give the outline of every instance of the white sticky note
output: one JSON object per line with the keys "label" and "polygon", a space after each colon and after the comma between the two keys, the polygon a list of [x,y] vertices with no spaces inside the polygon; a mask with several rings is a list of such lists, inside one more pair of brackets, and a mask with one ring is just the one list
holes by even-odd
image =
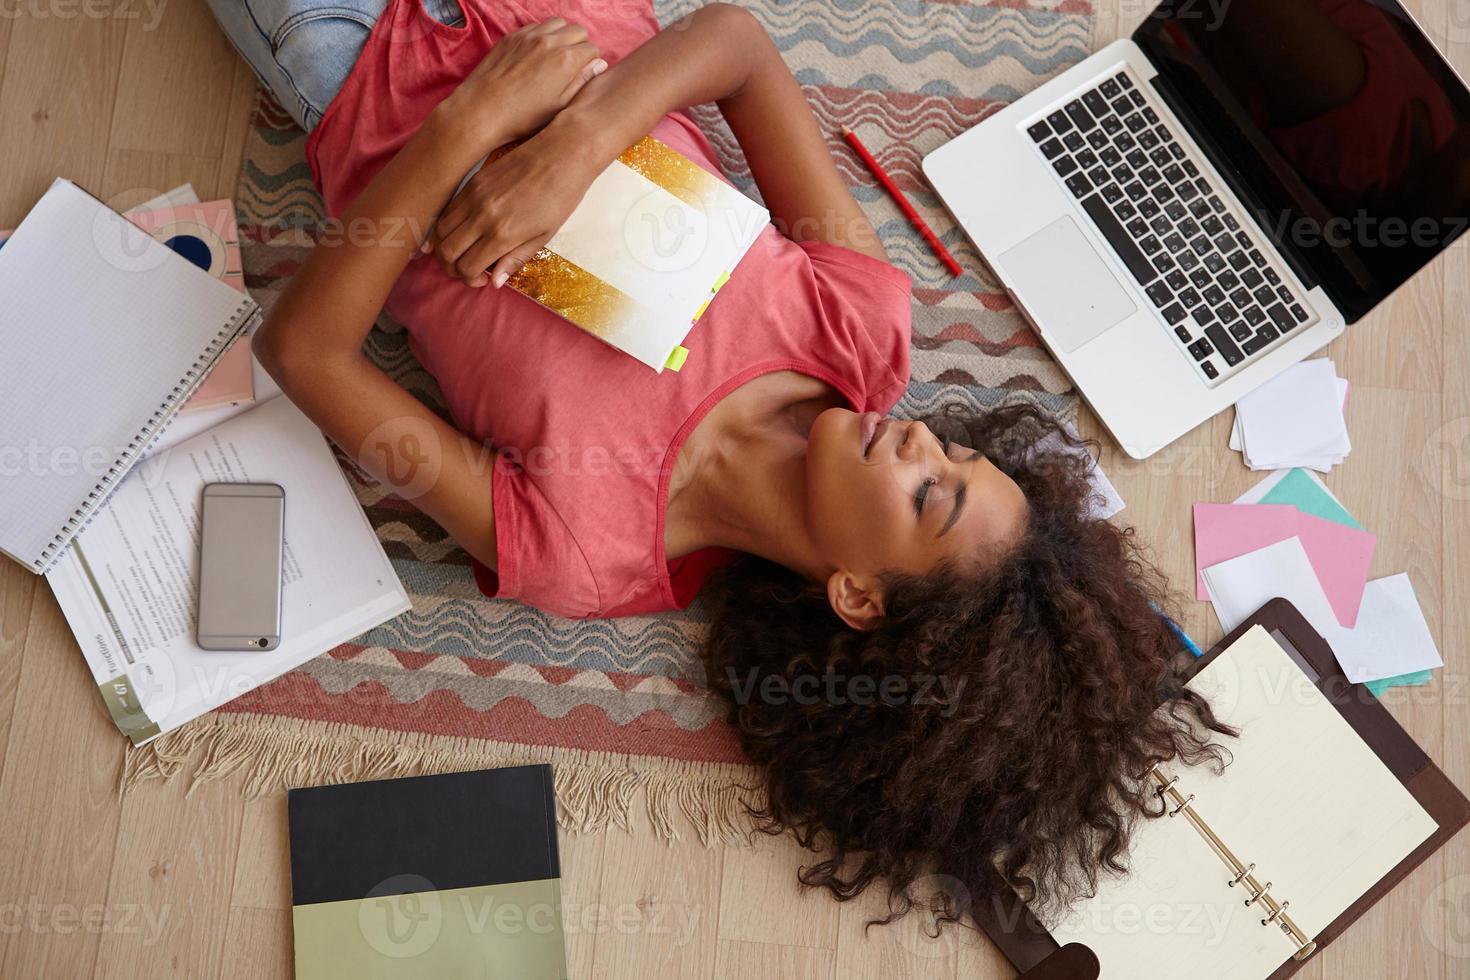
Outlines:
{"label": "white sticky note", "polygon": [[1241,448],[1251,468],[1270,469],[1302,465],[1317,469],[1327,469],[1352,449],[1342,412],[1341,390],[1333,362],[1323,358],[1298,363],[1240,400],[1236,408]]}
{"label": "white sticky note", "polygon": [[1329,601],[1318,580],[1299,538],[1291,537],[1253,552],[1204,568],[1203,574],[1214,609],[1224,632],[1228,634],[1271,599],[1281,597],[1291,602],[1317,631],[1330,639],[1329,631],[1341,629]]}
{"label": "white sticky note", "polygon": [[1367,582],[1355,628],[1328,637],[1348,680],[1359,683],[1440,667],[1443,663],[1407,574],[1399,574]]}
{"label": "white sticky note", "polygon": [[[1236,411],[1229,440],[1229,449],[1239,452],[1243,451],[1244,443],[1241,427],[1240,413]],[[1338,377],[1336,381],[1337,389],[1345,412],[1347,398],[1350,388],[1350,383],[1345,379]],[[1269,467],[1255,466],[1255,470]]]}

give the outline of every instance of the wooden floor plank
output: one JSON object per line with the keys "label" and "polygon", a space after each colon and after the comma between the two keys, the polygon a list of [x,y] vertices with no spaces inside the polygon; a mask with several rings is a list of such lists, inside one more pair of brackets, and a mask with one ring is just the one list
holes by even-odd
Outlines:
{"label": "wooden floor plank", "polygon": [[241,832],[233,870],[233,887],[230,901],[234,907],[289,911],[291,903],[286,795],[280,792],[243,803]]}
{"label": "wooden floor plank", "polygon": [[234,976],[225,967],[223,942],[231,923],[230,897],[241,826],[241,803],[237,786],[220,783],[203,784],[186,798],[186,781],[178,780],[148,787],[148,792],[130,793],[123,801],[108,893],[109,905],[154,910],[158,928],[150,932],[113,932],[104,936],[95,975],[101,980],[129,980],[140,977],[177,977],[184,980]]}
{"label": "wooden floor plank", "polygon": [[720,884],[720,848],[709,848],[689,838],[664,846],[644,837],[634,840],[618,837],[615,830],[603,853],[597,912],[583,926],[595,935],[591,977],[597,980],[708,980],[712,977],[717,949]]}
{"label": "wooden floor plank", "polygon": [[238,908],[231,910],[228,932],[224,940],[224,962],[229,964],[228,977],[232,980],[280,980],[291,976],[294,968],[290,911],[285,910]]}
{"label": "wooden floor plank", "polygon": [[610,834],[572,834],[563,830],[559,834],[563,900],[563,925],[567,946],[568,977],[592,977],[600,922],[602,863]]}
{"label": "wooden floor plank", "polygon": [[[1441,426],[1427,442],[1420,457],[1426,472],[1438,469],[1443,525],[1441,548],[1445,584],[1440,613],[1440,648],[1447,665],[1435,687],[1443,718],[1441,765],[1451,780],[1463,789],[1470,787],[1470,670],[1464,655],[1470,648],[1470,493],[1470,347],[1470,240],[1462,238],[1446,257],[1444,283],[1443,380]],[[1428,942],[1459,971],[1447,970],[1449,976],[1463,975],[1470,961],[1470,847],[1461,840],[1444,852],[1440,879],[1425,897],[1417,930],[1409,932],[1416,942]],[[1448,54],[1458,68],[1470,76],[1470,7],[1459,3],[1455,39]]]}
{"label": "wooden floor plank", "polygon": [[769,942],[746,942],[721,939],[714,973],[717,978],[760,978],[764,980],[826,980],[833,976],[833,954],[830,950],[776,945]]}
{"label": "wooden floor plank", "polygon": [[[104,928],[122,928],[119,918],[128,913],[108,905],[107,890],[121,818],[115,788],[123,742],[105,710],[80,653],[48,589],[38,589],[33,601],[0,788],[0,801],[4,801],[5,833],[0,836],[0,896],[23,905],[23,926],[19,931],[0,930],[0,977],[85,977],[91,975]],[[83,927],[83,915],[98,928]]]}
{"label": "wooden floor plank", "polygon": [[21,666],[30,624],[33,597],[38,579],[26,569],[15,563],[0,559],[0,781],[3,781],[3,769],[20,678]]}
{"label": "wooden floor plank", "polygon": [[[94,191],[103,176],[114,97],[127,21],[113,18],[74,17],[66,19],[25,16],[10,21],[10,41],[0,86],[0,208],[0,228],[13,228],[56,176],[65,176]],[[109,3],[123,3],[127,0],[105,0]]]}
{"label": "wooden floor plank", "polygon": [[[954,980],[959,977],[959,962],[966,955],[964,947],[967,938],[963,930],[951,927],[940,932],[937,938],[932,936],[932,916],[918,910],[885,926],[867,924],[887,916],[886,888],[872,886],[855,899],[841,904],[835,975],[842,980]],[[988,975],[965,973],[965,979]],[[1010,976],[1009,971],[988,976]]]}
{"label": "wooden floor plank", "polygon": [[218,28],[208,5],[200,0],[156,4],[154,12],[143,6],[144,15],[129,21],[116,94],[110,143],[113,147],[219,158],[229,121],[223,109],[229,105],[237,56]]}
{"label": "wooden floor plank", "polygon": [[103,201],[116,210],[125,211],[185,183],[193,185],[201,200],[210,199],[218,180],[219,159],[212,157],[165,153],[114,147],[109,151],[103,179],[96,192]]}
{"label": "wooden floor plank", "polygon": [[1442,263],[1435,263],[1423,271],[1371,313],[1347,329],[1353,334],[1349,344],[1342,337],[1333,343],[1332,352],[1339,365],[1339,374],[1352,380],[1354,384],[1407,389],[1436,393],[1440,390],[1441,361],[1438,355],[1441,329],[1444,267]]}
{"label": "wooden floor plank", "polygon": [[723,856],[719,927],[719,939],[834,950],[837,942],[838,908],[825,891],[800,889],[796,869],[819,858],[801,848],[789,837],[775,838],[757,834],[750,847],[726,848]]}
{"label": "wooden floor plank", "polygon": [[[236,57],[228,105],[223,108],[226,124],[222,139],[215,186],[207,199],[233,198],[238,186],[246,140],[252,119],[251,108],[254,103],[258,83],[253,73],[242,59]],[[200,188],[201,197],[206,192]]]}
{"label": "wooden floor plank", "polygon": [[[5,17],[0,19],[0,83],[3,83],[9,50],[9,41],[11,33],[11,25],[16,18]],[[0,91],[3,91],[3,84],[0,84]]]}

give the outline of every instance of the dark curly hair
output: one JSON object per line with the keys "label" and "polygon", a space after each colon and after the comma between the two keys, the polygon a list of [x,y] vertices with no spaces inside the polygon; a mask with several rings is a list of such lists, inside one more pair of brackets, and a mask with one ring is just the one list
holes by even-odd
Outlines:
{"label": "dark curly hair", "polygon": [[[971,917],[975,905],[1010,887],[1026,902],[1064,905],[1093,893],[1102,874],[1125,870],[1129,837],[1138,817],[1161,812],[1140,778],[1154,764],[1176,759],[1222,767],[1230,756],[1211,733],[1233,734],[1184,683],[1188,660],[1161,611],[1168,604],[1162,577],[1141,553],[1130,529],[1087,517],[1089,461],[1066,431],[1034,407],[1020,404],[980,413],[954,406],[926,421],[938,436],[982,452],[1023,489],[1030,503],[1029,523],[1018,545],[991,567],[941,567],[927,576],[886,576],[886,618],[870,631],[855,631],[833,614],[822,586],[764,560],[745,556],[712,578],[703,593],[713,615],[706,653],[710,685],[728,698],[745,750],[765,774],[765,802],[753,812],[767,834],[788,832],[822,859],[799,870],[799,881],[847,901],[881,879],[888,887],[888,915],[869,924],[887,924],[918,906],[935,912],[935,928]],[[932,874],[958,884],[928,895],[922,887]]]}

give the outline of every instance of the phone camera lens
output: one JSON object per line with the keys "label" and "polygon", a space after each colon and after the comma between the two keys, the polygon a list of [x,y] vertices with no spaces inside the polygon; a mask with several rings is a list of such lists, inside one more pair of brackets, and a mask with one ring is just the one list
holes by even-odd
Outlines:
{"label": "phone camera lens", "polygon": [[269,640],[265,638],[260,638],[257,642],[258,646],[263,649],[269,646]]}

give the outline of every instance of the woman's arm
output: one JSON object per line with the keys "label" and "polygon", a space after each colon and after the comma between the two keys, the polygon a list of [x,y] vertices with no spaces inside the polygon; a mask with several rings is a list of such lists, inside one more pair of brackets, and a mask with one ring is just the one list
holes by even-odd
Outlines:
{"label": "woman's arm", "polygon": [[[597,68],[597,50],[587,43],[585,31],[556,20],[526,28],[502,40],[463,85],[433,112],[425,124],[342,215],[342,241],[315,247],[253,339],[254,352],[288,397],[323,431],[374,476],[420,507],[476,558],[493,566],[496,555],[491,489],[493,460],[484,447],[455,430],[366,359],[361,346],[397,278],[417,251],[424,231],[450,198],[463,174],[487,151],[541,125],[572,96]],[[503,90],[520,93],[516,101],[496,97]]]}
{"label": "woman's arm", "polygon": [[[477,175],[441,218],[434,235],[435,252],[449,271],[478,286],[494,279],[497,286],[544,244],[575,207],[591,179],[672,110],[716,101],[738,140],[776,225],[792,239],[830,241],[887,261],[877,235],[842,181],[803,94],[764,30],[750,14],[737,7],[718,3],[702,8],[670,26],[592,82],[535,137]],[[571,162],[576,180],[535,175],[540,171]],[[525,193],[521,181],[535,180],[538,196]]]}

